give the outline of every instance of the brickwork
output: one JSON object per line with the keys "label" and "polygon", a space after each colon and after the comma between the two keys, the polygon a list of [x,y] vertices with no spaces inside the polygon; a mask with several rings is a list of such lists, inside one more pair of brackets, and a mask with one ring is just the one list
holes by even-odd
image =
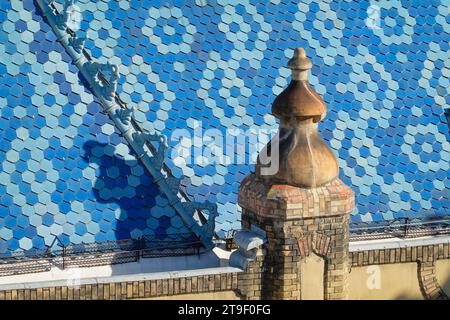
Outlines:
{"label": "brickwork", "polygon": [[367,250],[355,252],[350,252],[349,258],[352,266],[362,266],[380,264],[402,263],[422,261],[425,262],[432,262],[441,259],[450,259],[450,243],[440,243],[440,244],[420,246],[387,249]]}
{"label": "brickwork", "polygon": [[264,183],[254,175],[248,175],[242,182],[239,188],[238,202],[241,207],[249,209],[254,212],[257,212],[259,216],[284,219],[285,220],[311,218],[316,217],[340,215],[351,212],[354,207],[354,195],[352,190],[340,180],[336,179],[329,183],[321,187],[309,189],[296,187],[288,185],[271,185]]}
{"label": "brickwork", "polygon": [[184,294],[190,294],[237,290],[238,273],[224,273],[218,274],[190,277],[185,277],[169,279],[151,280],[126,282],[108,283],[101,283],[81,285],[77,287],[68,287],[64,286],[29,289],[23,289],[0,291],[0,300],[13,300],[17,299],[24,300],[112,300],[133,299],[152,298]]}
{"label": "brickwork", "polygon": [[247,265],[247,267],[243,273],[239,273],[237,277],[238,285],[238,293],[243,299],[248,300],[260,300],[264,298],[262,291],[264,274],[266,272],[264,264],[264,256],[266,255],[261,255]]}
{"label": "brickwork", "polygon": [[[111,300],[153,298],[184,294],[191,294],[226,291],[233,290],[246,300],[258,300],[266,298],[274,292],[266,289],[273,279],[272,275],[280,275],[274,267],[270,268],[275,263],[266,252],[270,249],[267,245],[259,256],[248,264],[244,272],[236,273],[229,273],[168,279],[81,285],[77,288],[72,288],[61,286],[30,289],[0,291],[0,300],[10,300],[14,299],[27,300]],[[357,252],[349,252],[348,257],[349,266],[356,267],[384,264],[396,264],[416,262],[418,266],[417,272],[420,288],[425,299],[448,299],[436,279],[435,261],[439,259],[450,259],[450,243],[444,243],[432,245],[403,248],[368,250]],[[326,230],[322,233],[311,233],[307,236],[294,238],[285,248],[284,253],[290,250],[298,254],[295,261],[299,261],[313,252],[322,257],[332,256],[334,244],[332,236]],[[328,299],[342,298],[345,291],[345,282],[346,273],[342,276],[331,271],[337,269],[330,269],[324,278],[324,282],[329,284],[326,289]],[[301,297],[301,291],[300,274],[294,274],[302,271],[295,263],[291,274],[285,274],[280,277],[279,287],[291,280],[291,286],[295,285],[292,295],[283,295],[284,299]],[[315,229],[313,221],[326,226],[331,220],[335,219],[334,223],[346,225],[344,221],[332,217],[316,220],[305,220],[302,225],[307,228]],[[244,225],[248,228],[252,220],[249,213],[245,213]],[[330,259],[325,259],[327,270],[330,265]],[[341,261],[345,263],[344,254]]]}
{"label": "brickwork", "polygon": [[325,259],[324,290],[324,299],[345,299],[348,268],[348,218],[354,204],[353,191],[340,181],[336,180],[322,187],[311,189],[306,189],[284,185],[268,185],[252,174],[244,180],[239,191],[239,203],[243,209],[242,218],[242,229],[250,229],[252,224],[257,226],[266,232],[267,244],[265,245],[266,253],[257,263],[265,270],[259,276],[251,271],[245,283],[245,290],[239,285],[240,289],[252,293],[247,298],[259,296],[263,299],[301,299],[300,266],[301,259],[309,255],[312,251]]}
{"label": "brickwork", "polygon": [[441,243],[439,244],[387,249],[367,250],[356,252],[350,252],[349,260],[352,267],[366,266],[371,265],[390,264],[407,263],[416,262],[418,270],[417,274],[421,291],[425,299],[449,299],[438,283],[436,277],[435,262],[440,259],[450,259],[450,243]]}
{"label": "brickwork", "polygon": [[442,289],[438,282],[436,278],[436,274],[435,261],[428,262],[418,261],[418,277],[421,291],[425,299],[430,300],[448,300],[449,298]]}

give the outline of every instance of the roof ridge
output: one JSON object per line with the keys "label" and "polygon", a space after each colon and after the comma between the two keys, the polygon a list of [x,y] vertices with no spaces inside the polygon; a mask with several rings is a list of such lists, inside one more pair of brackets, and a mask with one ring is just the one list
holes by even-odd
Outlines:
{"label": "roof ridge", "polygon": [[[68,17],[65,11],[59,13],[53,5],[53,0],[36,0],[38,5],[57,38],[71,57],[88,85],[88,89],[97,97],[105,112],[113,121],[115,125],[136,153],[137,157],[151,174],[154,181],[167,198],[170,206],[172,206],[190,230],[199,237],[207,249],[211,249],[213,245],[212,239],[215,227],[215,219],[218,215],[217,205],[208,201],[202,203],[189,200],[180,189],[181,179],[174,177],[164,162],[164,152],[167,147],[165,136],[144,131],[133,118],[133,108],[128,108],[122,101],[116,92],[119,74],[117,66],[109,63],[103,64],[94,61],[84,47],[84,38],[78,37],[67,25]],[[208,210],[208,220],[201,226],[194,218],[195,210]],[[64,0],[64,9],[72,4],[74,0]],[[151,143],[158,142],[157,150]],[[184,198],[185,202],[180,201],[179,193]],[[104,75],[109,72],[109,79]],[[161,172],[164,167],[166,175]]]}

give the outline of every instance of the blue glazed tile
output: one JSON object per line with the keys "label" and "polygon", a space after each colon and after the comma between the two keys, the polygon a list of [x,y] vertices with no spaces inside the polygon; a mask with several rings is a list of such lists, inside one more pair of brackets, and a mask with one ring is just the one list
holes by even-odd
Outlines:
{"label": "blue glazed tile", "polygon": [[[10,185],[4,185],[0,181],[0,190],[7,187],[1,199],[2,205],[12,206],[14,200],[5,192],[20,193],[3,223],[9,228],[2,232],[0,242],[5,241],[7,250],[41,248],[53,240],[53,236],[57,235],[67,243],[122,238],[140,234],[153,234],[160,223],[148,226],[137,217],[132,222],[122,223],[129,215],[126,211],[136,212],[144,218],[155,203],[151,201],[141,202],[132,201],[133,205],[127,205],[123,199],[133,200],[137,195],[135,190],[141,187],[141,181],[145,181],[147,187],[140,191],[139,197],[153,198],[160,193],[156,187],[149,187],[153,183],[144,179],[147,174],[136,160],[131,159],[126,161],[116,155],[114,147],[125,143],[115,132],[113,123],[102,114],[99,105],[94,103],[90,93],[80,86],[78,77],[58,71],[54,62],[62,66],[68,61],[64,52],[48,29],[39,30],[33,20],[25,24],[9,14],[6,29],[11,21],[20,29],[29,28],[31,32],[25,34],[22,40],[13,34],[9,36],[8,56],[0,64],[5,70],[8,87],[2,86],[1,96],[7,97],[9,105],[15,105],[14,109],[0,103],[1,118],[6,129],[2,134],[1,166],[4,172],[11,174]],[[16,69],[3,64],[11,59],[20,64],[24,64],[22,57],[14,55],[16,48],[21,54],[33,49],[36,54],[37,64],[24,65],[22,72],[34,75],[28,78],[23,76],[15,77]],[[120,175],[128,175],[132,168],[135,175],[134,184],[130,187]],[[34,11],[34,3],[26,0],[23,9]],[[40,80],[49,85],[47,90],[36,90]],[[99,201],[102,192],[108,193],[110,201]],[[96,136],[113,144],[108,146],[95,141]],[[98,136],[102,129],[105,134],[112,135],[109,140]],[[109,234],[93,236],[103,228]],[[124,212],[116,217],[112,207]],[[78,72],[72,66],[68,65],[69,72]],[[101,186],[112,188],[108,191],[102,191]],[[130,233],[140,227],[143,231]],[[99,31],[102,37],[106,36],[105,31]],[[149,207],[136,209],[135,205]],[[37,82],[31,81],[35,74]],[[33,43],[27,47],[24,42]],[[81,92],[80,96],[71,92]],[[6,230],[16,230],[14,234]],[[90,167],[91,161],[96,167]],[[104,159],[105,153],[110,157]],[[81,119],[75,118],[74,113]]]}
{"label": "blue glazed tile", "polygon": [[[134,1],[78,0],[83,13],[82,31],[90,36],[85,45],[94,57],[104,56],[122,65],[119,91],[123,99],[136,107],[136,119],[141,126],[168,136],[177,128],[193,130],[188,124],[201,119],[203,128],[216,128],[223,132],[230,127],[245,129],[256,126],[276,129],[277,123],[268,115],[273,98],[287,85],[289,73],[285,66],[293,46],[304,45],[314,64],[310,81],[328,105],[328,116],[321,124],[321,133],[341,160],[341,178],[358,192],[357,209],[352,216],[354,221],[388,219],[400,213],[415,214],[423,209],[442,214],[449,211],[448,176],[443,169],[449,162],[448,125],[442,122],[446,98],[434,98],[438,87],[440,97],[448,97],[448,80],[443,72],[448,49],[445,15],[437,2],[425,7],[417,0],[408,5],[406,15],[402,4],[380,3],[383,14],[382,33],[372,31],[365,25],[367,2],[317,2],[301,3],[285,0],[262,11],[254,4],[207,4],[201,6],[176,2],[169,11],[165,5]],[[10,196],[0,198],[2,205],[20,204],[29,218],[30,228],[21,240],[2,234],[0,244],[5,241],[9,250],[21,248],[42,247],[52,235],[43,228],[38,232],[31,231],[53,220],[56,226],[61,226],[65,241],[102,240],[150,234],[166,235],[167,231],[183,227],[140,163],[132,155],[125,160],[117,155],[122,145],[126,145],[89,91],[80,85],[76,69],[48,26],[35,12],[35,2],[26,0],[14,6],[14,12],[7,3],[0,10],[1,18],[0,49],[5,51],[0,62],[0,73],[6,75],[0,81],[0,126],[5,129],[0,134],[0,167],[10,178],[7,186],[0,179],[0,191],[20,192],[23,198],[14,202]],[[252,165],[179,165],[176,154],[167,163],[175,174],[187,177],[185,192],[196,201],[210,200],[220,204],[217,227],[220,235],[233,228],[239,228],[239,213],[236,203],[237,183],[251,171]],[[390,198],[385,190],[394,190],[401,179],[411,190]],[[16,221],[8,220],[12,228],[26,221],[15,208]],[[30,12],[32,18],[26,22],[20,12]],[[37,62],[29,63],[22,55],[28,53]],[[48,209],[34,208],[40,200]],[[175,150],[177,141],[169,141],[170,150]],[[374,184],[361,184],[369,175]],[[77,217],[85,211],[89,216]]]}

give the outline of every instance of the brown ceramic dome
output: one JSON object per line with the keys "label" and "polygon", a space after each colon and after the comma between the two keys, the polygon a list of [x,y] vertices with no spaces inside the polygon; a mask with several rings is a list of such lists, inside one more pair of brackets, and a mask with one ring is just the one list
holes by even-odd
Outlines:
{"label": "brown ceramic dome", "polygon": [[326,113],[326,106],[321,97],[308,85],[307,74],[311,66],[310,60],[306,57],[304,49],[298,47],[288,65],[292,72],[292,80],[288,87],[274,100],[271,113],[280,119],[280,127],[277,136],[269,142],[259,154],[256,169],[257,175],[271,183],[287,184],[309,188],[321,186],[335,179],[338,175],[338,166],[336,157],[318,133],[318,122],[324,118]]}
{"label": "brown ceramic dome", "polygon": [[296,48],[293,58],[289,61],[288,66],[292,71],[292,80],[288,87],[280,94],[276,98],[272,106],[272,114],[278,118],[294,116],[297,117],[312,117],[316,119],[322,119],[326,113],[326,107],[324,102],[320,96],[310,87],[307,81],[307,72],[312,66],[311,62],[306,56],[305,50],[302,48]]}

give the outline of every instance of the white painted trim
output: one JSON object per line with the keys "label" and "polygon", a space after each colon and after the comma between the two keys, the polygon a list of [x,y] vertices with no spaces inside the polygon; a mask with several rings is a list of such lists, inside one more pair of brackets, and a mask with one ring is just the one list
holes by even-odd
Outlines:
{"label": "white painted trim", "polygon": [[445,244],[450,243],[450,236],[431,236],[409,239],[394,238],[386,239],[371,240],[359,241],[350,242],[349,247],[349,252],[356,252],[370,250],[388,249],[403,248],[421,246],[440,244]]}
{"label": "white painted trim", "polygon": [[31,289],[47,287],[104,283],[110,283],[177,278],[239,272],[243,272],[243,270],[229,266],[229,257],[231,253],[216,246],[212,251],[199,255],[172,257],[150,258],[142,259],[138,262],[127,263],[123,264],[90,267],[82,268],[69,268],[62,270],[57,267],[53,267],[50,271],[46,272],[25,274],[10,276],[0,277],[0,290],[25,289]]}
{"label": "white painted trim", "polygon": [[[167,272],[149,273],[133,274],[114,276],[81,279],[76,285],[98,284],[139,281],[165,279],[171,279],[185,277],[190,277],[228,273],[243,272],[242,269],[231,267],[217,267],[215,268],[211,268],[188,270]],[[68,284],[67,280],[50,280],[48,281],[42,281],[23,283],[15,283],[0,285],[0,290],[30,289],[50,287],[67,286]]]}

